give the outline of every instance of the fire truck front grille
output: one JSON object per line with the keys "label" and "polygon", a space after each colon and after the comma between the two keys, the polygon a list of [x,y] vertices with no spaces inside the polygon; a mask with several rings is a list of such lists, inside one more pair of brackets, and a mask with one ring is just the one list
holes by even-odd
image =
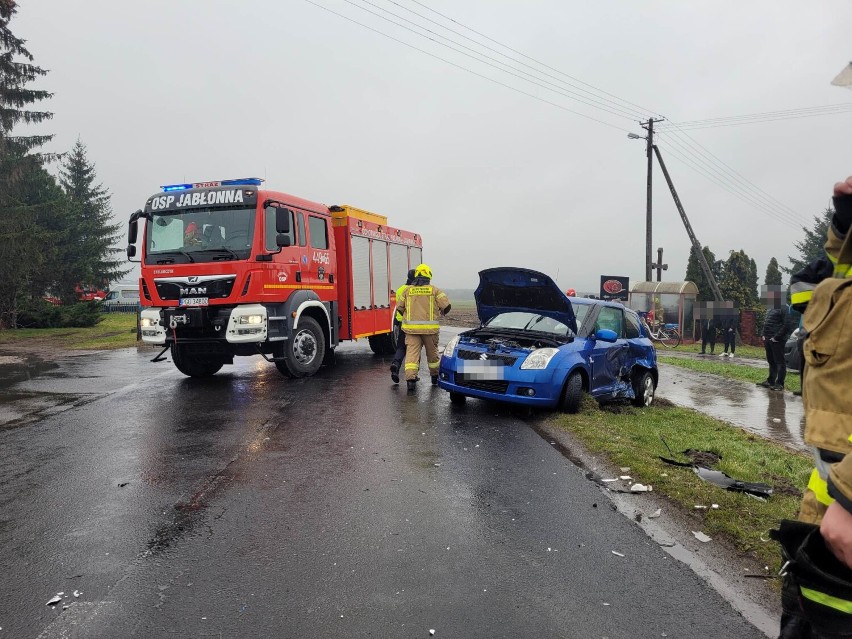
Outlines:
{"label": "fire truck front grille", "polygon": [[502,355],[488,352],[459,349],[457,352],[457,358],[464,360],[482,360],[484,354],[487,361],[501,362],[505,366],[512,366],[516,362],[518,358],[514,356]]}
{"label": "fire truck front grille", "polygon": [[[158,295],[161,299],[168,300],[176,300],[182,297],[195,296],[204,296],[213,299],[222,299],[226,298],[231,294],[236,278],[212,280],[205,281],[203,279],[196,283],[190,284],[182,284],[175,282],[164,282],[160,281],[155,283]],[[181,288],[202,288],[206,288],[206,293],[202,293],[181,295]]]}
{"label": "fire truck front grille", "polygon": [[493,380],[469,379],[463,374],[456,373],[455,378],[456,384],[463,387],[495,393],[506,394],[510,382],[502,380]]}

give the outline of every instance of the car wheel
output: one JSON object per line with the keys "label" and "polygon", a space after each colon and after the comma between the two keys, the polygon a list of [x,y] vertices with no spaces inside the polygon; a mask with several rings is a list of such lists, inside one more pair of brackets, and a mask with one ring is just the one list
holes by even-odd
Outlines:
{"label": "car wheel", "polygon": [[450,400],[452,404],[457,405],[461,405],[465,404],[466,400],[466,396],[460,393],[456,392],[450,392]]}
{"label": "car wheel", "polygon": [[582,399],[583,387],[582,378],[579,372],[575,372],[570,374],[565,384],[560,401],[560,407],[562,411],[571,414],[577,413],[579,409]]}
{"label": "car wheel", "polygon": [[633,405],[639,407],[647,407],[651,405],[654,399],[655,389],[654,380],[652,375],[647,369],[634,374],[632,384],[634,393],[634,397],[632,401]]}
{"label": "car wheel", "polygon": [[207,357],[193,356],[187,353],[185,349],[173,343],[171,347],[172,360],[176,368],[185,375],[192,377],[207,377],[212,375],[219,371],[225,363],[220,360]]}
{"label": "car wheel", "polygon": [[393,340],[393,333],[385,333],[383,334],[373,335],[368,337],[368,340],[370,347],[374,354],[384,356],[395,354],[395,343]]}

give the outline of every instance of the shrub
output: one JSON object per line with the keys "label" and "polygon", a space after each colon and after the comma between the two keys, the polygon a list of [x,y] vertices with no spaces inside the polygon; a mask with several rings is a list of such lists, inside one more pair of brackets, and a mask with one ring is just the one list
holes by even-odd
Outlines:
{"label": "shrub", "polygon": [[100,302],[82,302],[65,306],[52,304],[41,298],[24,302],[19,306],[17,316],[17,328],[57,328],[80,327],[91,327],[103,320]]}

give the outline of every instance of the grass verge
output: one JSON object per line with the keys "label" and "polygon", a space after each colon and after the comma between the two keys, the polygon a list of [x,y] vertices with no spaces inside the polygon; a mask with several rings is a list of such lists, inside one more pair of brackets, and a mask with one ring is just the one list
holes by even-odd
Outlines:
{"label": "grass verge", "polygon": [[[780,564],[778,546],[766,537],[769,530],[776,527],[782,518],[795,518],[801,494],[806,484],[813,463],[809,456],[787,450],[781,446],[694,411],[677,407],[657,406],[647,409],[625,408],[614,411],[600,409],[595,401],[584,402],[580,414],[555,416],[554,422],[580,439],[590,451],[605,455],[616,467],[629,467],[633,481],[652,485],[653,489],[698,518],[694,530],[700,530],[711,536],[722,536],[730,539],[738,550],[754,554],[761,562],[777,570]],[[767,483],[775,487],[775,493],[764,502],[745,494],[727,491],[701,480],[691,469],[665,464],[658,456],[671,457],[662,438],[681,461],[689,461],[679,451],[695,449],[713,452],[722,457],[715,468],[737,479]],[[696,505],[707,506],[708,510],[696,509]],[[719,509],[710,509],[711,504],[719,504]]]}
{"label": "grass verge", "polygon": [[43,347],[53,346],[57,348],[73,350],[96,350],[122,348],[136,345],[136,315],[132,313],[114,313],[104,315],[103,321],[92,327],[80,328],[26,329],[0,330],[0,347],[7,345],[20,347],[29,345]]}
{"label": "grass verge", "polygon": [[[731,379],[748,382],[756,383],[766,380],[768,369],[758,368],[746,365],[737,365],[734,360],[727,360],[719,361],[711,360],[707,361],[667,356],[658,350],[658,361],[664,363],[699,372],[712,374]],[[788,374],[785,380],[785,388],[791,392],[800,390],[800,380],[798,375]]]}
{"label": "grass verge", "polygon": [[[766,355],[764,346],[753,346],[742,344],[736,346],[736,357],[742,358],[755,359],[765,361]],[[694,343],[682,344],[677,347],[677,351],[700,353],[701,349],[701,341]],[[715,355],[724,352],[724,343],[721,339],[716,342]]]}

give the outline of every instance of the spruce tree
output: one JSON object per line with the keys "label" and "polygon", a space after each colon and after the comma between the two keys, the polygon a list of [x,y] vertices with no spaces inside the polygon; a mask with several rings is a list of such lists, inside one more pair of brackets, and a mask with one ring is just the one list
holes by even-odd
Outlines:
{"label": "spruce tree", "polygon": [[775,285],[780,286],[782,283],[782,275],[777,261],[775,257],[772,257],[767,267],[764,284],[769,285]]}
{"label": "spruce tree", "polygon": [[38,148],[50,140],[52,135],[36,135],[14,136],[11,131],[18,124],[34,125],[51,118],[53,113],[29,107],[52,96],[47,90],[29,88],[30,84],[48,72],[33,64],[33,57],[25,46],[25,41],[15,36],[8,26],[17,9],[15,0],[0,0],[0,269],[4,273],[0,283],[0,326],[15,327],[17,304],[23,295],[32,295],[37,283],[50,268],[53,249],[50,233],[43,228],[44,216],[51,216],[56,194],[55,181],[43,171],[42,164],[56,156],[37,152]]}
{"label": "spruce tree", "polygon": [[112,222],[111,217],[110,195],[105,187],[96,181],[95,167],[87,158],[86,148],[79,139],[71,151],[64,157],[60,172],[60,182],[69,202],[67,220],[66,237],[59,250],[62,254],[61,267],[57,281],[57,290],[63,300],[74,301],[74,288],[79,285],[102,288],[129,272],[118,255],[122,251],[117,245],[121,238],[120,225]]}
{"label": "spruce tree", "polygon": [[798,257],[788,256],[790,267],[781,267],[785,273],[790,274],[797,272],[814,260],[825,255],[824,246],[827,238],[827,234],[834,212],[833,208],[829,207],[819,215],[815,215],[811,227],[802,227],[805,237],[793,245],[799,253]]}

